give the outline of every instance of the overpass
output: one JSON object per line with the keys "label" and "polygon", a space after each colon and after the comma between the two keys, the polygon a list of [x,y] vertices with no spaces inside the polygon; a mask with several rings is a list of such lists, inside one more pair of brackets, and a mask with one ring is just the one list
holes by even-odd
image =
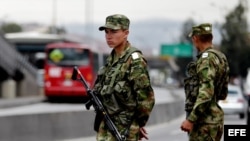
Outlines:
{"label": "overpass", "polygon": [[19,96],[24,96],[31,95],[39,93],[39,87],[38,87],[36,79],[37,75],[37,70],[21,55],[9,41],[5,38],[3,33],[0,33],[0,74],[1,72],[0,79],[0,98],[11,98]]}

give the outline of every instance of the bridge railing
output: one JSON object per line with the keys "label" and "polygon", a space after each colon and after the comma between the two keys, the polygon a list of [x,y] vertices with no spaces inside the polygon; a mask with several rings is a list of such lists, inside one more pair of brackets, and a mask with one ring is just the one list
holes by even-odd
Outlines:
{"label": "bridge railing", "polygon": [[21,75],[23,79],[19,80],[15,80],[16,82],[17,96],[30,95],[36,95],[38,90],[37,78],[38,74],[38,70],[25,59],[23,55],[19,53],[11,43],[4,37],[3,33],[0,33],[0,67],[7,72],[8,76],[8,79],[14,79],[18,77],[15,75]]}

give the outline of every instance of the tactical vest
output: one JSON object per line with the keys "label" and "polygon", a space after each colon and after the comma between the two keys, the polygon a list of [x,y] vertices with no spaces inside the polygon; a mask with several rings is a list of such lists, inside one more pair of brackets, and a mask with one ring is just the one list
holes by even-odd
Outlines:
{"label": "tactical vest", "polygon": [[187,73],[188,77],[184,79],[184,87],[186,99],[185,100],[185,111],[190,112],[192,111],[194,105],[198,92],[199,85],[199,81],[196,71],[196,62],[192,61],[194,62],[190,62],[187,66]]}
{"label": "tactical vest", "polygon": [[[184,87],[186,99],[185,100],[185,111],[189,113],[190,112],[191,112],[195,103],[199,90],[199,80],[196,69],[196,62],[190,62],[187,66],[187,71],[188,77],[184,79]],[[215,69],[217,69],[217,72],[223,72],[221,76],[216,77],[215,84],[213,85],[217,88],[215,88],[216,100],[222,100],[226,98],[227,96],[228,91],[226,86],[229,80],[228,76],[229,72],[229,68],[226,57],[221,53],[218,51],[214,49],[209,49],[208,52],[211,52],[215,54],[219,60],[218,64],[223,65],[223,67],[219,67]],[[219,70],[219,69],[223,69],[224,70]]]}
{"label": "tactical vest", "polygon": [[95,91],[100,94],[102,102],[107,109],[107,110],[110,115],[119,113],[119,112],[124,110],[125,107],[127,109],[125,110],[130,110],[132,111],[136,106],[136,99],[134,95],[132,90],[131,85],[128,81],[127,76],[128,78],[129,69],[131,62],[135,60],[132,59],[130,63],[129,61],[132,54],[136,52],[141,52],[137,49],[133,47],[130,47],[127,51],[126,49],[125,55],[120,58],[119,59],[115,64],[110,64],[109,62],[103,67],[98,71],[98,74],[94,89],[94,91]]}

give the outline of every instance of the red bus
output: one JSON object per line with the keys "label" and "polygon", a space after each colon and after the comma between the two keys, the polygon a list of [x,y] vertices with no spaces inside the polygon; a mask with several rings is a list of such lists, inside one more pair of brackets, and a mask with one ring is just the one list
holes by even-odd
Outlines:
{"label": "red bus", "polygon": [[[85,78],[90,87],[92,87],[96,77],[96,73],[101,64],[100,63],[100,53],[96,52],[88,46],[79,43],[63,42],[56,43],[52,43],[48,44],[45,48],[45,52],[46,56],[44,64],[44,92],[45,96],[49,99],[53,99],[63,97],[79,97],[77,96],[83,97],[87,95],[86,91],[81,82],[74,81],[71,80],[72,72],[74,66],[77,66]],[[103,58],[103,53],[101,55]]]}

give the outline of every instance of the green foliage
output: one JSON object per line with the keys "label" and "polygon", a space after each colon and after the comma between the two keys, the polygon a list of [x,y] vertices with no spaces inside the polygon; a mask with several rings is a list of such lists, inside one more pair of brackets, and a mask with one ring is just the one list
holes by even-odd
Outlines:
{"label": "green foliage", "polygon": [[10,33],[21,32],[22,31],[22,27],[19,25],[15,23],[6,23],[1,26],[1,30],[5,33]]}
{"label": "green foliage", "polygon": [[226,55],[228,59],[230,68],[230,76],[240,76],[245,77],[246,75],[247,69],[250,65],[249,60],[248,62],[250,51],[250,44],[248,34],[248,26],[247,19],[245,15],[246,9],[245,5],[243,5],[242,0],[237,7],[226,16],[226,22],[222,25],[221,30],[222,40],[221,45],[221,49]]}

